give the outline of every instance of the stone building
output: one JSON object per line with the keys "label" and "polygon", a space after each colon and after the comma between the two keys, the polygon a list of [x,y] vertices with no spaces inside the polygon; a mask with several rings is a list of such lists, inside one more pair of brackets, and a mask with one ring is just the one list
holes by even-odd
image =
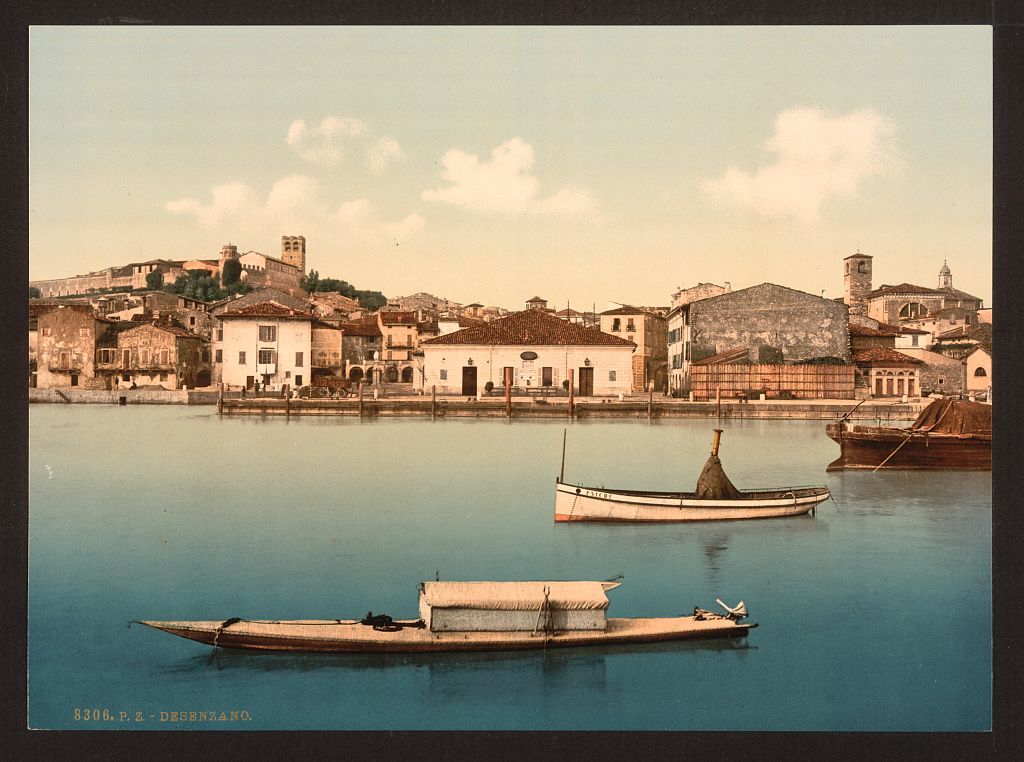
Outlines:
{"label": "stone building", "polygon": [[41,297],[46,298],[58,297],[119,289],[127,291],[133,287],[133,265],[109,267],[101,270],[72,277],[30,281],[29,286],[39,289]]}
{"label": "stone building", "polygon": [[731,284],[726,282],[725,286],[721,286],[711,283],[700,283],[695,286],[685,289],[680,288],[672,294],[672,302],[671,307],[674,308],[682,306],[698,300],[720,295],[731,291]]}
{"label": "stone building", "polygon": [[965,389],[964,376],[964,366],[961,360],[951,358],[937,352],[919,348],[900,348],[899,353],[922,361],[922,365],[918,366],[920,379],[921,394],[926,395],[934,393],[946,395],[957,395],[963,393]]}
{"label": "stone building", "polygon": [[306,273],[306,240],[304,236],[282,236],[281,243],[281,261],[298,269],[301,275]]}
{"label": "stone building", "polygon": [[341,324],[343,361],[348,378],[355,383],[365,379],[368,383],[378,383],[383,380],[384,363],[381,359],[382,335],[377,316],[373,315],[354,321],[349,321]]}
{"label": "stone building", "polygon": [[424,387],[436,386],[438,392],[476,396],[489,383],[496,387],[503,386],[506,369],[511,373],[513,385],[522,389],[552,387],[560,389],[572,370],[574,393],[580,396],[626,394],[632,389],[632,355],[637,345],[625,339],[565,321],[542,309],[528,309],[493,321],[440,336],[422,343],[424,355]]}
{"label": "stone building", "polygon": [[923,364],[923,360],[897,351],[891,348],[878,345],[856,349],[852,353],[852,360],[857,367],[857,385],[866,390],[868,397],[914,397],[921,394],[920,368]]}
{"label": "stone building", "polygon": [[168,323],[148,323],[139,325],[126,324],[109,333],[116,338],[116,347],[97,346],[97,369],[110,378],[106,388],[124,388],[134,384],[138,386],[161,386],[167,389],[194,388],[211,384],[211,359],[208,342],[182,328]]}
{"label": "stone building", "polygon": [[645,392],[651,384],[655,390],[661,392],[667,391],[667,318],[650,311],[628,305],[624,305],[614,309],[602,312],[600,316],[600,331],[623,338],[637,345],[637,349],[632,358],[632,392]]}
{"label": "stone building", "polygon": [[36,387],[41,388],[77,387],[91,389],[103,389],[105,385],[103,378],[97,376],[95,350],[97,338],[106,333],[113,322],[95,316],[89,305],[56,305],[51,309],[36,314]]}
{"label": "stone building", "polygon": [[[982,307],[982,299],[954,288],[952,284],[952,273],[945,262],[938,278],[938,288],[930,288],[907,283],[896,285],[884,285],[868,293],[867,298],[869,316],[886,323],[898,323],[904,321],[919,321],[948,308],[959,308],[975,314]],[[926,330],[927,326],[915,325]]]}
{"label": "stone building", "polygon": [[964,358],[966,387],[969,394],[983,393],[990,394],[992,383],[992,364],[991,347],[987,348],[979,344],[972,349]]}
{"label": "stone building", "polygon": [[848,308],[845,304],[771,283],[759,285],[695,301],[682,308],[687,315],[684,324],[688,334],[689,352],[682,362],[694,361],[736,348],[745,347],[752,362],[791,362],[822,358],[834,358],[847,363],[850,359]]}
{"label": "stone building", "polygon": [[343,333],[339,326],[317,320],[311,324],[311,379],[324,375],[339,377],[344,377],[345,373],[342,348]]}
{"label": "stone building", "polygon": [[286,293],[294,297],[304,297],[307,293],[300,287],[305,273],[294,265],[277,258],[254,251],[243,253],[239,258],[242,268],[241,279],[246,283],[255,287],[269,287]]}
{"label": "stone building", "polygon": [[851,315],[868,315],[868,298],[871,291],[872,275],[872,256],[858,252],[844,259],[844,302],[848,306]]}

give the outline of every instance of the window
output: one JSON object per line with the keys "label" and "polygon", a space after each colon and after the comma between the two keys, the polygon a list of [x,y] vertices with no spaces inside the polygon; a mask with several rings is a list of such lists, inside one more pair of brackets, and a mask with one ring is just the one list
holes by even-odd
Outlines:
{"label": "window", "polygon": [[218,348],[215,352],[215,363],[223,363],[223,350]]}
{"label": "window", "polygon": [[246,351],[239,351],[238,356],[238,365],[246,365]]}
{"label": "window", "polygon": [[515,380],[514,367],[507,366],[502,368],[501,384],[505,385],[507,379],[509,379],[509,383],[514,386]]}
{"label": "window", "polygon": [[911,342],[914,347],[918,346],[919,342],[919,335],[915,334],[911,336]]}
{"label": "window", "polygon": [[160,351],[160,365],[167,365],[169,362],[169,351],[165,349]]}
{"label": "window", "polygon": [[259,326],[259,340],[262,342],[271,342],[276,341],[276,326]]}
{"label": "window", "polygon": [[189,317],[189,322],[190,326],[194,327],[196,323],[196,319],[194,315]]}
{"label": "window", "polygon": [[612,332],[616,332],[620,331],[621,322],[619,318],[613,318]]}
{"label": "window", "polygon": [[553,386],[553,371],[552,367],[542,367],[542,386]]}
{"label": "window", "polygon": [[303,360],[304,362],[303,352],[296,352],[295,359],[295,367],[303,367]]}
{"label": "window", "polygon": [[285,374],[285,378],[287,379],[291,377],[291,371],[286,371]]}
{"label": "window", "polygon": [[79,336],[82,337],[88,337],[89,335],[89,329],[84,327],[79,329]]}
{"label": "window", "polygon": [[914,302],[915,303],[910,303],[904,304],[900,310],[899,315],[902,318],[921,318],[928,315],[927,307],[923,304]]}
{"label": "window", "polygon": [[273,351],[268,349],[259,349],[258,352],[258,364],[268,365],[273,363]]}
{"label": "window", "polygon": [[616,371],[614,370],[610,370],[609,373],[609,381],[612,382],[616,381]]}
{"label": "window", "polygon": [[296,375],[295,378],[295,385],[301,387],[303,382],[303,376],[301,375]]}
{"label": "window", "polygon": [[447,380],[447,369],[446,369],[441,368],[439,372],[439,379],[442,380]]}
{"label": "window", "polygon": [[150,360],[150,354],[148,349],[140,349],[140,364],[145,365],[149,364]]}
{"label": "window", "polygon": [[630,334],[626,337],[628,341],[634,341],[634,336]]}
{"label": "window", "polygon": [[74,387],[78,386],[78,378],[79,378],[77,373],[72,373],[70,376],[70,386]]}
{"label": "window", "polygon": [[218,327],[216,334],[216,340],[219,341],[223,341],[223,327]]}
{"label": "window", "polygon": [[979,367],[975,370],[974,375],[976,377],[987,377],[987,372],[983,367]]}
{"label": "window", "polygon": [[413,340],[411,332],[410,334],[407,334],[407,346],[412,347],[413,345]]}
{"label": "window", "polygon": [[392,351],[389,349],[386,354],[387,354],[387,359],[390,360],[392,359]]}
{"label": "window", "polygon": [[42,330],[42,335],[43,337],[47,337],[51,336],[51,328],[45,326]]}
{"label": "window", "polygon": [[635,327],[634,321],[631,317],[627,322],[627,325],[626,330],[631,332],[636,330]]}

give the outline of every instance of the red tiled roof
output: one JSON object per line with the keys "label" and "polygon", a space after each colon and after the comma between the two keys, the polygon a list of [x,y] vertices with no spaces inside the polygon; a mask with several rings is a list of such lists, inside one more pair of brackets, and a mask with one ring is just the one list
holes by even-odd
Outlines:
{"label": "red tiled roof", "polygon": [[232,318],[257,318],[262,317],[286,319],[301,319],[313,321],[313,317],[310,313],[284,306],[274,301],[267,301],[222,312],[217,316],[221,319]]}
{"label": "red tiled roof", "polygon": [[925,335],[930,332],[924,330],[906,326],[898,327],[898,335]]}
{"label": "red tiled roof", "polygon": [[582,316],[584,313],[579,312],[571,308],[566,308],[566,309],[558,311],[554,314],[561,318],[567,317]]}
{"label": "red tiled roof", "polygon": [[859,350],[852,353],[852,361],[857,364],[897,365],[900,364],[921,364],[923,361],[917,358],[909,356],[892,349],[880,347],[872,347]]}
{"label": "red tiled roof", "polygon": [[747,361],[749,357],[749,350],[744,347],[727,350],[691,363],[694,365],[714,365]]}
{"label": "red tiled roof", "polygon": [[527,309],[490,322],[467,328],[423,342],[424,345],[499,345],[560,346],[636,346],[634,342],[628,341],[579,324],[568,322],[541,310]]}
{"label": "red tiled roof", "polygon": [[377,320],[373,317],[355,321],[342,323],[341,328],[345,336],[378,337],[382,335]]}
{"label": "red tiled roof", "polygon": [[385,325],[417,325],[416,314],[414,311],[380,311],[381,322]]}
{"label": "red tiled roof", "polygon": [[903,283],[898,285],[890,285],[884,284],[877,289],[870,292],[866,297],[870,298],[883,295],[894,294],[919,293],[928,294],[938,294],[943,293],[930,288],[907,283]]}

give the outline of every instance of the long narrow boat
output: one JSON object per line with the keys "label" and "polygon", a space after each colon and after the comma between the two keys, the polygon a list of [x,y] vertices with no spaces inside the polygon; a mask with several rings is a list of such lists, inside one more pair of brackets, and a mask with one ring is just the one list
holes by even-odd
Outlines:
{"label": "long narrow boat", "polygon": [[399,653],[475,651],[504,651],[744,636],[757,625],[739,622],[748,615],[743,602],[732,608],[719,601],[726,614],[695,608],[692,615],[657,618],[607,618],[607,591],[618,586],[618,582],[562,581],[499,582],[421,582],[419,620],[395,620],[385,614],[345,620],[250,620],[235,617],[224,621],[143,621],[139,623],[214,647],[266,651],[349,653]]}
{"label": "long narrow boat", "polygon": [[840,446],[840,456],[826,467],[826,471],[895,469],[922,470],[992,470],[992,406],[987,404],[951,399],[939,399],[930,403],[909,428],[855,425],[844,420],[828,424],[825,433]]}
{"label": "long narrow boat", "polygon": [[586,521],[625,522],[673,522],[775,518],[806,514],[831,496],[828,487],[820,485],[738,490],[725,474],[718,456],[721,429],[716,429],[711,455],[702,470],[695,492],[661,492],[594,487],[565,483],[562,476],[557,477],[554,516],[555,522]]}

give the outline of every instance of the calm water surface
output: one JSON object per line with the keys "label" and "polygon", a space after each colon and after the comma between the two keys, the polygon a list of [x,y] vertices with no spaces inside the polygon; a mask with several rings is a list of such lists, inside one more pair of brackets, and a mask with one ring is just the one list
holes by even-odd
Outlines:
{"label": "calm water surface", "polygon": [[[811,518],[653,526],[553,524],[553,490],[561,454],[563,423],[472,420],[218,419],[210,407],[30,406],[29,724],[35,728],[220,729],[365,729],[982,730],[991,728],[991,479],[989,473],[824,473],[839,448],[824,435],[824,422],[725,421],[721,456],[727,472],[739,488],[827,482],[835,496]],[[350,618],[371,610],[402,618],[417,616],[417,583],[437,573],[444,579],[602,579],[624,573],[625,584],[610,594],[612,616],[670,616],[743,599],[760,627],[742,641],[494,654],[375,656],[256,654],[220,651],[130,623],[134,619]],[[692,488],[710,448],[712,420],[581,422],[569,426],[566,479],[600,485],[670,490]],[[162,711],[248,711],[248,722],[161,722]],[[96,708],[144,721],[76,721],[74,711]]]}

